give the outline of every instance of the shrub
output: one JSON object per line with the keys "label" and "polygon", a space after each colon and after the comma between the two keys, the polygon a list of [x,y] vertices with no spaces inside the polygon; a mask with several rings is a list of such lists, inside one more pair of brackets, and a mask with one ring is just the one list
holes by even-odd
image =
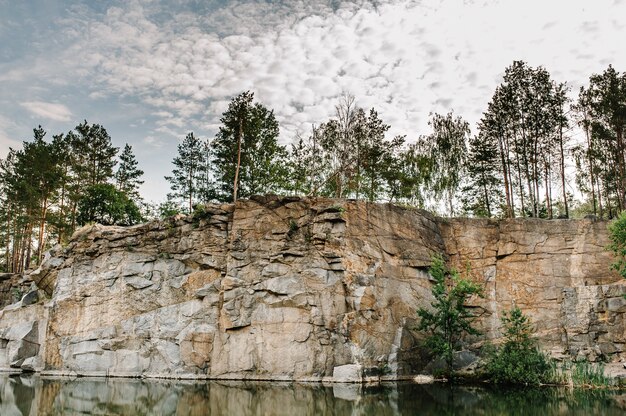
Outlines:
{"label": "shrub", "polygon": [[611,266],[611,267],[619,272],[622,277],[626,278],[626,212],[622,212],[620,216],[608,225],[609,237],[611,242],[607,249],[611,250],[615,254],[616,260]]}
{"label": "shrub", "polygon": [[488,360],[486,369],[488,377],[493,383],[536,385],[552,381],[554,377],[555,369],[551,360],[537,348],[534,341],[530,338],[531,330],[531,325],[528,319],[517,306],[502,317],[504,329],[505,342],[501,348],[492,352]]}
{"label": "shrub", "polygon": [[78,213],[77,218],[78,224],[83,225],[92,222],[96,222],[105,225],[132,225],[141,222],[141,214],[137,205],[122,192],[117,190],[112,184],[97,184],[87,188],[78,203],[77,208]]}
{"label": "shrub", "polygon": [[292,219],[289,219],[289,229],[287,233],[288,238],[292,238],[297,232],[299,228],[299,227],[296,221]]}

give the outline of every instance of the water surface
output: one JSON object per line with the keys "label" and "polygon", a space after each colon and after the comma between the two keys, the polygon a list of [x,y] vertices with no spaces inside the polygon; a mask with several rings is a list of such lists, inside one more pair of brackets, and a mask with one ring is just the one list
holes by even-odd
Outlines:
{"label": "water surface", "polygon": [[557,389],[553,388],[531,389],[499,389],[480,387],[438,385],[388,384],[380,386],[336,385],[260,382],[187,382],[163,380],[115,379],[51,379],[34,376],[0,376],[0,416],[75,414],[117,415],[343,415],[583,415],[626,415],[626,392]]}

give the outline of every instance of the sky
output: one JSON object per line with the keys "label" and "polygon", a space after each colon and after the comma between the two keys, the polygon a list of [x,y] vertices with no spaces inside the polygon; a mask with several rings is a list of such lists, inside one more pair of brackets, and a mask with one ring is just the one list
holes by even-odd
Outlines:
{"label": "sky", "polygon": [[306,135],[312,126],[328,120],[343,93],[354,94],[358,106],[376,109],[383,120],[392,126],[389,135],[404,134],[409,142],[428,132],[429,114],[453,111],[470,122],[473,132],[507,66],[515,60],[523,60],[533,67],[544,66],[556,81],[570,84],[573,98],[592,73],[600,73],[611,64],[620,72],[626,71],[623,41],[626,37],[626,0],[436,0],[428,1],[406,0],[298,0],[290,1],[232,0],[128,0],[120,1],[0,0],[0,158],[32,137],[32,129],[40,125],[51,135],[69,131],[84,120],[105,126],[117,148],[130,143],[145,174],[141,192],[147,201],[163,201],[170,187],[163,177],[170,174],[177,145],[189,131],[204,138],[214,138],[221,116],[231,98],[246,90],[255,92],[255,99],[274,111],[281,127],[280,143],[289,144],[298,132]]}

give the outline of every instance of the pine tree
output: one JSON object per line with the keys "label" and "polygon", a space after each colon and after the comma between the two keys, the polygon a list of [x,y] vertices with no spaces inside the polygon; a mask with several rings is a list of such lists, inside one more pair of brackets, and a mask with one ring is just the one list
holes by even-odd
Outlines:
{"label": "pine tree", "polygon": [[[497,145],[500,162],[500,170],[504,191],[507,217],[515,216],[516,211],[522,215],[553,217],[553,177],[560,177],[564,195],[563,204],[567,207],[567,195],[565,191],[565,148],[567,119],[565,115],[565,85],[554,83],[545,67],[532,68],[522,61],[514,61],[512,65],[506,68],[503,83],[497,87],[493,97],[479,125],[480,136],[493,140]],[[555,164],[560,168],[556,176],[554,170]]]}
{"label": "pine tree", "polygon": [[498,157],[499,157],[497,144],[494,138],[481,134],[470,139],[469,146],[469,154],[466,169],[468,179],[466,184],[462,190],[462,201],[465,210],[476,216],[489,218],[498,213],[502,200],[502,194],[500,190],[501,183],[498,170],[499,162]]}
{"label": "pine tree", "polygon": [[89,125],[86,120],[75,128],[77,133],[73,137],[73,146],[76,156],[74,170],[85,185],[93,185],[105,183],[113,177],[113,170],[117,162],[115,158],[119,149],[112,145],[111,138],[106,130],[103,126],[96,124]]}
{"label": "pine tree", "polygon": [[581,117],[580,123],[585,131],[587,145],[584,156],[579,155],[578,159],[580,163],[579,176],[587,177],[589,182],[595,209],[596,199],[601,217],[607,210],[610,218],[618,212],[626,209],[626,140],[624,136],[626,129],[626,73],[619,74],[611,65],[601,74],[595,74],[591,76],[588,88],[581,88],[576,108]]}
{"label": "pine tree", "polygon": [[145,182],[141,178],[144,172],[138,168],[138,163],[132,151],[132,146],[126,144],[120,156],[120,162],[117,170],[115,174],[116,185],[118,190],[124,193],[132,200],[136,202],[141,200],[138,187]]}
{"label": "pine tree", "polygon": [[172,191],[171,197],[182,199],[186,204],[188,213],[193,212],[193,205],[198,202],[203,176],[203,168],[205,161],[205,154],[203,142],[191,132],[185,138],[178,146],[178,155],[172,161],[174,168],[172,171],[172,176],[165,176],[165,179],[170,182]]}
{"label": "pine tree", "polygon": [[241,197],[248,197],[254,194],[277,192],[285,188],[286,177],[288,172],[286,160],[287,150],[277,142],[279,127],[273,112],[259,103],[253,103],[254,94],[248,91],[232,99],[227,110],[223,114],[220,120],[222,124],[212,144],[213,156],[212,166],[216,183],[218,199],[224,201],[234,201]]}

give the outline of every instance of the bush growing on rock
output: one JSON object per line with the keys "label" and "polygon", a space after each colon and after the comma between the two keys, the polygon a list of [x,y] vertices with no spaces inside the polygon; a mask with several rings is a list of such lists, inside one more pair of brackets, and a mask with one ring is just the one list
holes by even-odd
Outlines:
{"label": "bush growing on rock", "polygon": [[538,349],[534,341],[530,336],[531,332],[531,325],[528,319],[517,306],[515,307],[501,318],[504,329],[505,342],[503,346],[491,353],[486,367],[488,379],[495,383],[508,384],[514,384],[537,385],[543,383],[551,382],[553,378],[554,366],[549,358]]}
{"label": "bush growing on rock", "polygon": [[81,225],[91,222],[96,222],[105,225],[131,225],[139,223],[142,219],[139,209],[134,202],[127,197],[123,192],[117,190],[113,184],[97,184],[87,188],[84,194],[78,202],[78,211],[77,222]]}
{"label": "bush growing on rock", "polygon": [[616,260],[611,266],[611,267],[619,272],[622,277],[626,278],[626,212],[623,212],[620,216],[608,225],[609,237],[612,243],[607,247],[615,254]]}

